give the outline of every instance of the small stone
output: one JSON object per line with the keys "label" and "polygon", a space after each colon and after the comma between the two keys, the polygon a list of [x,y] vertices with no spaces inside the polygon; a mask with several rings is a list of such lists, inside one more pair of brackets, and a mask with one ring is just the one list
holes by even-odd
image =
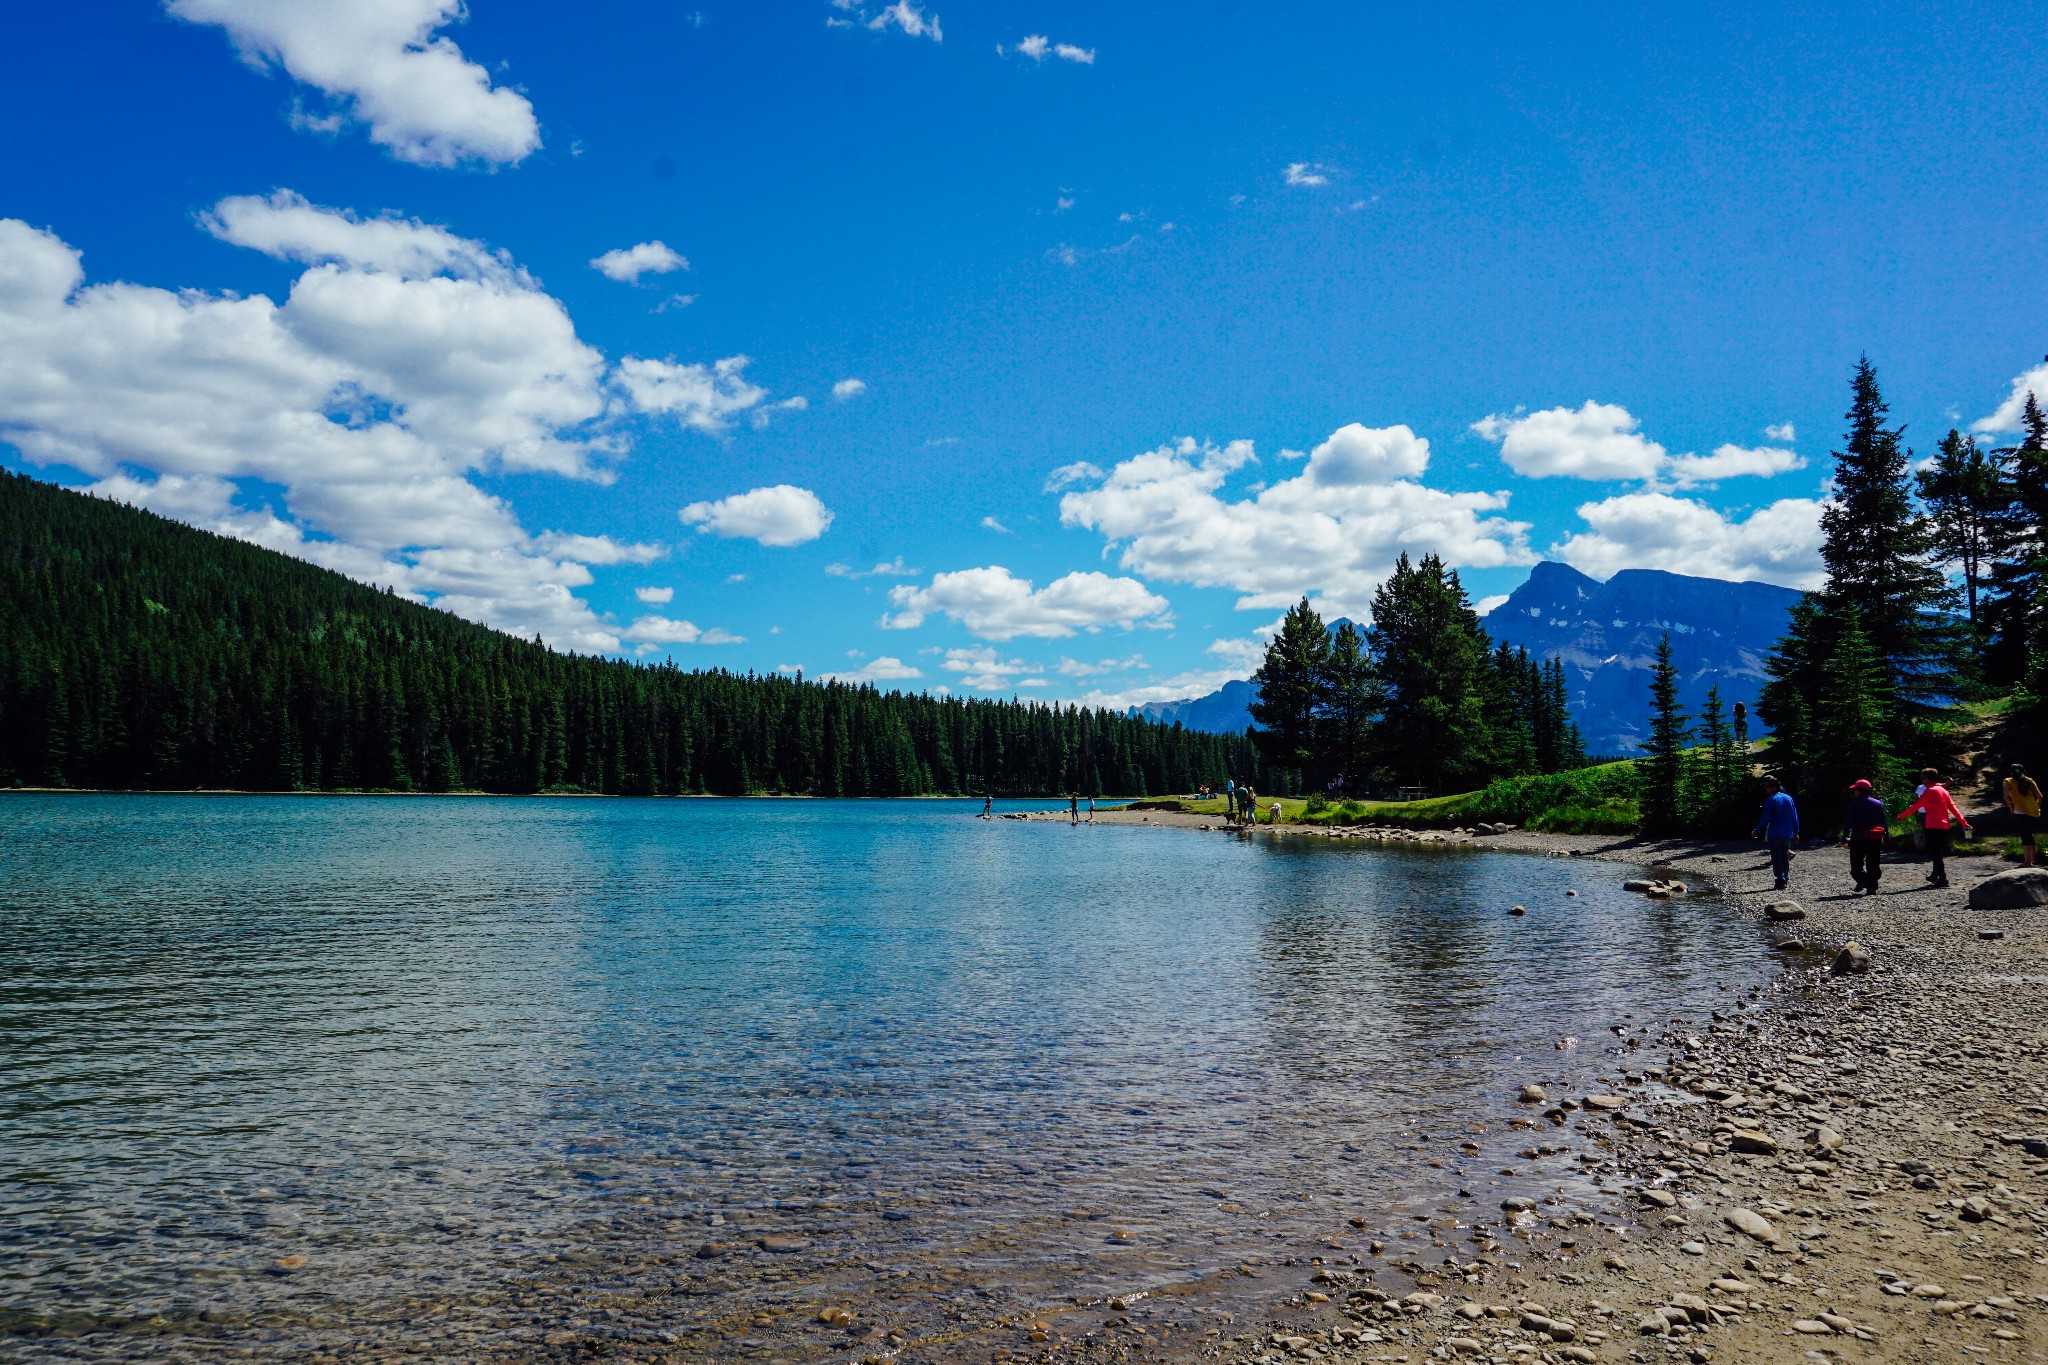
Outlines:
{"label": "small stone", "polygon": [[1515,905],[1508,910],[1508,915],[1517,917],[1526,915],[1526,907],[1519,905]]}
{"label": "small stone", "polygon": [[1632,1267],[1624,1258],[1617,1254],[1610,1253],[1603,1258],[1603,1267],[1625,1274],[1632,1273]]}
{"label": "small stone", "polygon": [[1444,1344],[1456,1353],[1463,1355],[1477,1355],[1482,1353],[1484,1348],[1479,1341],[1465,1337],[1449,1337]]}
{"label": "small stone", "polygon": [[1938,1300],[1947,1298],[1948,1292],[1946,1288],[1936,1284],[1928,1283],[1915,1286],[1912,1291],[1913,1297]]}
{"label": "small stone", "polygon": [[1753,1286],[1747,1282],[1733,1277],[1720,1277],[1711,1281],[1709,1287],[1720,1293],[1745,1295],[1753,1292]]}
{"label": "small stone", "polygon": [[1978,938],[1983,941],[1997,941],[2005,939],[2006,931],[1997,929],[1979,929]]}
{"label": "small stone", "polygon": [[1795,1319],[1791,1325],[1792,1331],[1807,1335],[1821,1335],[1832,1334],[1833,1329],[1823,1322],[1810,1319]]}
{"label": "small stone", "polygon": [[1775,1155],[1779,1149],[1779,1143],[1761,1131],[1737,1129],[1730,1137],[1731,1150],[1743,1153],[1759,1155]]}
{"label": "small stone", "polygon": [[1502,1201],[1501,1208],[1509,1212],[1525,1212],[1534,1208],[1534,1201],[1526,1197],[1518,1196],[1513,1196]]}
{"label": "small stone", "polygon": [[305,1268],[310,1263],[307,1256],[299,1254],[289,1254],[277,1259],[276,1264],[278,1269],[289,1272]]}
{"label": "small stone", "polygon": [[1576,889],[1567,889],[1564,894],[1568,897],[1573,898],[1577,898],[1580,894]]}
{"label": "small stone", "polygon": [[1816,1315],[1819,1320],[1835,1332],[1846,1335],[1855,1335],[1859,1329],[1853,1321],[1838,1314],[1827,1312],[1821,1312]]}
{"label": "small stone", "polygon": [[790,1254],[808,1249],[811,1244],[810,1240],[788,1236],[767,1236],[758,1239],[757,1245],[763,1250],[775,1254]]}
{"label": "small stone", "polygon": [[1778,922],[1788,922],[1806,919],[1806,912],[1803,907],[1793,901],[1766,903],[1763,912],[1767,920]]}
{"label": "small stone", "polygon": [[1870,970],[1871,958],[1867,949],[1858,942],[1852,940],[1844,944],[1831,964],[1830,971],[1832,975],[1839,976],[1854,974],[1865,974]]}
{"label": "small stone", "polygon": [[1752,1210],[1742,1207],[1735,1207],[1724,1213],[1724,1220],[1731,1228],[1758,1241],[1775,1245],[1778,1240],[1778,1233],[1769,1221]]}
{"label": "small stone", "polygon": [[1986,1221],[1995,1213],[1995,1209],[1989,1200],[1981,1196],[1969,1196],[1963,1202],[1960,1214],[1965,1221],[1976,1222]]}
{"label": "small stone", "polygon": [[1548,1098],[1547,1093],[1542,1086],[1533,1083],[1523,1085],[1518,1092],[1517,1102],[1531,1104],[1546,1102]]}
{"label": "small stone", "polygon": [[1689,1241],[1681,1244],[1680,1249],[1684,1254],[1695,1256],[1704,1256],[1708,1250],[1705,1244],[1697,1241]]}
{"label": "small stone", "polygon": [[1475,1321],[1485,1317],[1486,1313],[1484,1305],[1474,1302],[1466,1302],[1457,1306],[1455,1310],[1459,1315],[1469,1320]]}
{"label": "small stone", "polygon": [[1588,1095],[1583,1100],[1584,1107],[1589,1110],[1607,1112],[1614,1112],[1624,1109],[1629,1102],[1626,1097],[1611,1095]]}
{"label": "small stone", "polygon": [[1306,1302],[1320,1304],[1330,1302],[1330,1295],[1318,1291],[1305,1291],[1302,1296]]}
{"label": "small stone", "polygon": [[1843,1147],[1845,1140],[1840,1133],[1825,1125],[1820,1125],[1813,1130],[1808,1139],[1808,1145],[1812,1148],[1824,1151],[1836,1151]]}
{"label": "small stone", "polygon": [[1662,1312],[1655,1312],[1642,1317],[1638,1329],[1641,1335],[1669,1335],[1671,1324]]}
{"label": "small stone", "polygon": [[1592,1363],[1597,1362],[1599,1358],[1596,1352],[1584,1346],[1570,1345],[1560,1349],[1557,1353],[1563,1359],[1575,1362]]}
{"label": "small stone", "polygon": [[1674,1208],[1677,1204],[1677,1197],[1666,1189],[1646,1188],[1639,1191],[1639,1196],[1644,1204],[1666,1209]]}

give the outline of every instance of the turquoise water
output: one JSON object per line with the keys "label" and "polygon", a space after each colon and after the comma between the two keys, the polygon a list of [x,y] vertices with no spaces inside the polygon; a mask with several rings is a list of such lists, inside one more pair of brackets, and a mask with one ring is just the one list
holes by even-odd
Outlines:
{"label": "turquoise water", "polygon": [[[919,1336],[1109,1293],[1196,1282],[1226,1267],[1327,1253],[1353,1213],[1392,1217],[1438,1208],[1462,1182],[1492,1208],[1500,1156],[1441,1151],[1442,1134],[1501,1130],[1515,1085],[1620,1076],[1609,1030],[1697,1016],[1769,967],[1756,929],[1709,898],[1653,903],[1619,890],[1626,867],[1504,854],[1379,848],[1179,830],[972,819],[980,803],[9,795],[0,810],[0,1356],[112,1359],[343,1354],[545,1356],[597,1337],[612,1358],[859,1358],[885,1333]],[[817,1305],[861,1304],[853,1335],[815,1323]]]}

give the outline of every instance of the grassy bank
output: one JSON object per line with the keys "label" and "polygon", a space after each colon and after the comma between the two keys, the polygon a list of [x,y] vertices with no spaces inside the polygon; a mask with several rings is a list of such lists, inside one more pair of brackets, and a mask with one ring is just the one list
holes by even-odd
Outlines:
{"label": "grassy bank", "polygon": [[[1409,828],[1442,828],[1504,822],[1536,830],[1577,833],[1631,833],[1640,825],[1634,763],[1621,761],[1561,773],[1502,778],[1477,791],[1407,802],[1344,801],[1324,804],[1293,798],[1281,798],[1283,823],[1399,826]],[[1224,817],[1223,801],[1164,800],[1144,803],[1148,807]],[[1273,798],[1260,797],[1260,819],[1265,821]]]}

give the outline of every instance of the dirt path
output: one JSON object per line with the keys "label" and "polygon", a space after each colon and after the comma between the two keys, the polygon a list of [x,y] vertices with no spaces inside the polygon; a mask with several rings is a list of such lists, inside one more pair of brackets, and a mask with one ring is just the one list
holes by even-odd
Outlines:
{"label": "dirt path", "polygon": [[[2048,976],[2048,910],[1970,911],[1966,888],[2005,867],[1986,858],[1952,862],[1953,889],[1928,887],[1919,863],[1888,863],[1879,897],[1853,897],[1844,850],[1801,850],[1789,892],[1775,893],[1757,846],[1516,834],[1432,838],[1536,855],[1606,858],[1656,867],[1699,891],[1717,887],[1785,944],[1783,976],[1740,1007],[1689,1027],[1618,1041],[1628,1082],[1612,1096],[1501,1096],[1501,1119],[1529,1133],[1525,1158],[1574,1159],[1614,1194],[1606,1208],[1552,1200],[1473,1212],[1443,1230],[1466,1248],[1436,1268],[1335,1251],[1258,1323],[1239,1322],[1169,1348],[1146,1336],[1146,1305],[1084,1335],[1019,1340],[1018,1354],[1045,1360],[1419,1361],[2048,1361]],[[1217,818],[1158,812],[1099,812],[1099,821],[1223,829]],[[1851,940],[1868,952],[1868,971],[1836,974],[1830,964]],[[1804,918],[1768,921],[1763,907],[1788,900]]]}

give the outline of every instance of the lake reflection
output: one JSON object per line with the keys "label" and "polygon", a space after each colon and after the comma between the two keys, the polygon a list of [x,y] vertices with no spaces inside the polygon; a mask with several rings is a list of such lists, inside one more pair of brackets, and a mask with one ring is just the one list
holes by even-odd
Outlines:
{"label": "lake reflection", "polygon": [[[370,1344],[394,1357],[561,1355],[597,1338],[614,1357],[855,1359],[892,1331],[914,1340],[1081,1297],[1178,1282],[1331,1244],[1352,1212],[1428,1207],[1496,1174],[1497,1156],[1431,1169],[1412,1134],[1502,1123],[1504,1096],[1532,1077],[1590,1084],[1610,1025],[1697,1014],[1768,968],[1761,936],[1710,898],[1652,904],[1618,889],[1629,868],[1583,862],[1138,828],[974,820],[979,803],[14,796],[0,808],[0,1355],[93,1359],[342,1354]],[[860,1303],[852,1332],[815,1323],[818,1304]]]}

